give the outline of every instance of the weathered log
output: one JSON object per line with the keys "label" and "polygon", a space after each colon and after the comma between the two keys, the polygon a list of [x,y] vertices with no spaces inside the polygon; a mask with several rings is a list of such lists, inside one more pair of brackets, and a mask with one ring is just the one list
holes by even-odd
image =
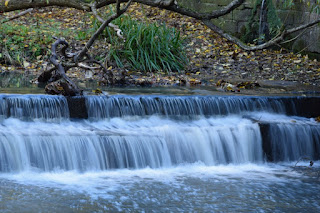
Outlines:
{"label": "weathered log", "polygon": [[49,94],[52,94],[57,95],[61,94],[65,96],[73,96],[82,94],[82,92],[78,87],[66,74],[65,68],[64,67],[62,63],[58,61],[57,50],[58,45],[63,45],[62,52],[63,55],[66,55],[66,49],[68,48],[69,44],[63,39],[57,39],[52,46],[52,54],[50,58],[51,63],[53,64],[55,68],[50,71],[52,72],[45,72],[41,75],[39,76],[38,81],[41,82],[51,82],[45,87],[45,91]]}

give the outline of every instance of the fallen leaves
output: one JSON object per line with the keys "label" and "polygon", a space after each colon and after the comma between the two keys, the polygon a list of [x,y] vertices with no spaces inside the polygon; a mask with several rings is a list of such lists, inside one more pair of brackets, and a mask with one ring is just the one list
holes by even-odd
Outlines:
{"label": "fallen leaves", "polygon": [[229,82],[222,79],[216,83],[217,88],[219,91],[230,92],[240,92],[240,89],[253,89],[261,86],[260,85],[260,84],[256,82],[248,82],[250,81],[244,82],[240,82],[236,84],[233,84]]}
{"label": "fallen leaves", "polygon": [[[215,85],[218,79],[225,79],[224,85],[217,86],[223,90],[230,92],[245,89],[250,89],[259,87],[255,82],[262,79],[290,81],[296,81],[316,85],[320,85],[320,65],[318,61],[309,59],[309,57],[288,52],[283,49],[275,51],[273,50],[262,50],[254,52],[247,52],[242,50],[237,46],[227,41],[214,33],[200,22],[194,19],[184,16],[172,12],[144,6],[142,10],[140,4],[134,3],[129,9],[128,14],[142,21],[165,23],[171,27],[176,27],[184,38],[186,43],[185,47],[191,62],[181,74],[173,73],[164,73],[161,71],[150,76],[131,71],[125,79],[131,79],[132,84],[143,85],[190,85],[194,86],[205,85]],[[31,38],[40,34],[34,30],[38,24],[49,26],[43,30],[41,40],[50,33],[50,27],[54,25],[57,29],[57,35],[64,30],[69,29],[69,39],[74,39],[74,32],[79,31],[87,32],[87,36],[84,36],[85,39],[93,34],[89,31],[92,25],[92,20],[91,15],[69,8],[48,8],[36,10],[32,15],[28,15],[12,23],[15,24],[23,24],[27,26],[31,26],[27,33]],[[36,64],[27,59],[23,66],[28,69],[32,66],[26,63],[31,63],[34,68],[34,72],[39,72],[38,68],[41,68],[48,65],[42,62],[46,60],[44,55],[38,55]],[[108,46],[103,40],[99,40],[94,51],[107,52]],[[115,66],[108,65],[107,69],[113,71],[117,78],[121,79],[121,71]],[[73,76],[79,77],[85,76],[85,72],[77,70],[72,70],[71,74],[78,73]],[[239,79],[238,83],[230,83],[235,79]],[[6,66],[2,66],[3,70],[10,70]],[[80,44],[85,43],[85,40],[81,40]],[[97,75],[92,75],[92,78],[97,78]],[[48,43],[46,48],[51,49]],[[39,22],[30,21],[37,19]],[[26,43],[25,48],[30,44]],[[7,0],[7,6],[10,0]],[[10,68],[11,71],[16,68]]]}

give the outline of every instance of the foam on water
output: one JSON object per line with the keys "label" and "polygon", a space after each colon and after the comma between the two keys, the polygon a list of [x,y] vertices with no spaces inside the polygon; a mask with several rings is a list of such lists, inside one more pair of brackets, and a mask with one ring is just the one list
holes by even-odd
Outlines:
{"label": "foam on water", "polygon": [[[320,197],[316,192],[319,188],[319,183],[315,180],[310,182],[304,175],[291,168],[294,163],[284,165],[268,164],[254,164],[207,166],[202,163],[194,163],[168,168],[160,168],[156,169],[146,168],[136,170],[122,169],[107,171],[80,173],[76,171],[58,171],[47,173],[29,172],[23,172],[15,174],[0,174],[0,181],[15,185],[15,190],[22,188],[33,188],[34,192],[27,195],[20,195],[20,199],[24,196],[32,196],[40,203],[45,201],[41,199],[55,200],[57,196],[62,197],[67,196],[64,205],[71,205],[67,208],[75,210],[86,209],[90,211],[128,211],[129,209],[137,211],[195,211],[210,211],[222,209],[233,211],[249,211],[253,209],[260,211],[289,211],[290,209],[315,211],[320,210],[320,206],[317,201]],[[41,190],[51,189],[51,193],[44,195],[42,199],[37,196],[37,190]],[[79,200],[92,205],[81,207]],[[77,196],[78,203],[76,209],[72,201]],[[59,195],[55,193],[53,189],[60,189]],[[320,163],[315,161],[315,166]],[[7,195],[3,194],[3,200]]]}

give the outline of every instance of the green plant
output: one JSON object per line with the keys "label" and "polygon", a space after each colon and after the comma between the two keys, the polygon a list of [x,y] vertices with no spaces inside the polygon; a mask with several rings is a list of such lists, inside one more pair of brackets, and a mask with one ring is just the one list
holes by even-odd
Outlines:
{"label": "green plant", "polygon": [[[0,25],[0,49],[6,52],[6,54],[2,54],[0,58],[1,63],[6,63],[11,64],[22,65],[25,60],[32,62],[36,60],[40,56],[45,57],[49,57],[50,53],[50,46],[55,40],[52,36],[63,37],[72,36],[71,31],[67,29],[61,30],[61,26],[53,20],[46,20],[46,22],[40,25],[33,25],[29,26],[17,23],[18,22],[11,22],[5,23]],[[38,19],[33,18],[32,22],[37,23]],[[9,58],[11,60],[6,60]]]}
{"label": "green plant", "polygon": [[107,29],[104,33],[104,35],[111,44],[108,55],[109,60],[115,62],[118,67],[126,67],[145,72],[159,71],[161,70],[166,72],[173,71],[181,71],[187,63],[187,60],[183,46],[183,40],[180,36],[180,33],[173,28],[169,28],[165,24],[159,25],[152,23],[145,23],[139,22],[125,15],[121,17],[114,22],[124,33],[125,41],[117,36],[113,29]]}
{"label": "green plant", "polygon": [[261,42],[265,42],[271,39],[276,36],[279,32],[283,24],[278,16],[276,9],[272,0],[265,0],[264,3],[266,4],[266,8],[267,14],[266,12],[268,26],[267,29],[268,32],[266,36],[266,34],[259,34],[260,22],[261,18],[261,12],[262,0],[256,0],[254,4],[254,9],[253,7],[252,13],[246,26],[244,34],[241,36],[241,40],[245,42],[245,43],[249,43],[254,42],[254,43]]}

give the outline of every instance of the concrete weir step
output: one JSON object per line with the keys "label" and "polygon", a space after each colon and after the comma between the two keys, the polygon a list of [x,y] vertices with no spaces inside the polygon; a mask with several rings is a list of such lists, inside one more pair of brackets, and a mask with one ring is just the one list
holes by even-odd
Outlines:
{"label": "concrete weir step", "polygon": [[[262,97],[256,96],[250,97],[246,96],[242,97],[237,96],[233,97],[227,96],[222,96],[222,100],[225,98],[228,103],[240,103],[241,98],[247,99],[245,103],[254,105],[257,112],[249,110],[247,116],[245,110],[240,113],[244,114],[243,118],[251,120],[259,124],[262,138],[262,144],[266,159],[273,162],[282,161],[293,161],[302,157],[309,159],[316,160],[320,160],[320,124],[316,122],[313,118],[320,116],[320,97]],[[89,118],[87,106],[87,97],[68,97],[67,100],[70,113],[70,118],[79,119],[85,119]],[[264,112],[264,106],[260,103],[268,103],[275,104],[279,105],[279,103],[286,113],[275,114],[271,118],[269,114],[265,117],[261,119],[260,114]],[[159,96],[148,96],[149,100],[157,102],[159,100]],[[129,99],[122,103],[129,103],[131,96],[121,96],[120,99]],[[143,103],[144,96],[140,96],[138,99],[139,103]],[[110,96],[101,98],[110,98],[116,101],[117,97]],[[116,107],[126,107],[126,105],[118,105],[113,106]],[[224,102],[220,107],[227,107]],[[183,99],[187,99],[190,97],[183,97]],[[177,97],[181,102],[181,97]],[[201,97],[200,99],[205,99],[205,97]],[[211,95],[208,99],[213,98]],[[102,105],[103,108],[108,106]],[[105,104],[108,102],[100,102]],[[160,97],[165,99],[167,97]],[[221,96],[217,97],[221,99]]]}
{"label": "concrete weir step", "polygon": [[88,117],[88,113],[86,105],[86,100],[84,96],[76,96],[74,97],[67,97],[67,101],[69,109],[70,117],[70,118],[81,119],[87,119]]}

